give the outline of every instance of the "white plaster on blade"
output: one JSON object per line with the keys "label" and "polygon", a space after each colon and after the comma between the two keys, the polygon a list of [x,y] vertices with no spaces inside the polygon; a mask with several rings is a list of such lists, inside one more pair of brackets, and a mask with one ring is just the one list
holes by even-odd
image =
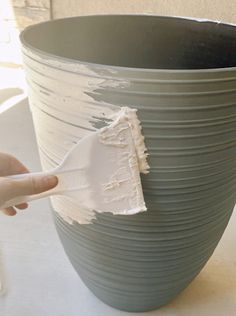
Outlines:
{"label": "white plaster on blade", "polygon": [[[127,121],[132,134],[138,160],[140,172],[146,174],[150,168],[147,162],[147,155],[148,157],[147,150],[144,140],[144,136],[142,135],[142,131],[141,124],[137,116],[137,109],[133,109],[126,107],[122,107],[119,113],[118,113],[109,117],[116,120],[109,126],[109,134],[108,132],[104,140],[103,134],[104,132],[101,133],[101,137],[102,141],[106,144],[111,144],[115,146],[123,146],[126,144],[125,139],[119,138],[119,134],[121,133],[123,129],[127,128]],[[114,132],[110,127],[117,125],[116,134]],[[104,128],[103,131],[107,131],[108,128]],[[122,123],[126,122],[126,124]]]}
{"label": "white plaster on blade", "polygon": [[[118,187],[126,181],[130,181],[130,173],[132,176],[132,180],[128,190],[120,196],[113,195],[110,199],[106,199],[108,203],[119,199],[132,198],[132,210],[127,210],[120,213],[123,214],[135,213],[146,210],[145,202],[143,204],[143,197],[142,188],[139,175],[140,172],[144,173],[148,173],[149,166],[147,162],[147,150],[145,146],[143,135],[141,133],[141,129],[140,122],[137,117],[135,109],[131,109],[127,107],[123,107],[119,113],[114,116],[115,118],[114,122],[107,127],[105,127],[101,130],[100,137],[102,143],[108,146],[120,147],[124,149],[120,161],[120,168],[116,171],[114,175],[111,175],[110,181],[104,185],[104,190],[112,190]],[[132,136],[130,140],[122,136],[122,132],[126,129],[130,129]],[[130,169],[128,174],[126,171],[127,160],[128,161]],[[129,149],[134,148],[134,153]],[[127,143],[131,140],[133,144]]]}
{"label": "white plaster on blade", "polygon": [[[78,222],[82,224],[90,223],[95,217],[95,212],[99,213],[108,212],[115,214],[129,215],[141,212],[146,210],[140,177],[140,172],[148,173],[148,164],[142,160],[147,158],[146,149],[144,142],[144,138],[142,137],[140,127],[134,131],[140,125],[134,110],[127,108],[121,108],[121,111],[116,115],[116,119],[108,126],[101,129],[97,132],[98,140],[102,145],[101,150],[105,151],[104,146],[109,146],[111,155],[111,161],[104,161],[105,167],[104,172],[109,174],[104,174],[102,178],[108,179],[106,183],[101,183],[102,191],[99,191],[99,175],[93,174],[95,183],[90,183],[90,187],[86,187],[84,192],[74,190],[77,195],[65,198],[63,197],[56,197],[56,200],[52,197],[53,204],[57,212],[69,223]],[[114,173],[110,175],[106,168],[109,170],[109,165],[113,166],[117,164],[117,170],[111,169]],[[103,157],[103,153],[99,154],[97,151],[97,158]],[[122,207],[118,208],[116,202],[120,202]],[[136,137],[137,139],[133,138],[133,132]],[[140,170],[144,165],[145,169]]]}

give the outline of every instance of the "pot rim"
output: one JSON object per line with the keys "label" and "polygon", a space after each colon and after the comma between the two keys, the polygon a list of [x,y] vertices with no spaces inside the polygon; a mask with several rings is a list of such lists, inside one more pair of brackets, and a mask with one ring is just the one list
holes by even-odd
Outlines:
{"label": "pot rim", "polygon": [[52,23],[56,21],[88,18],[99,17],[113,17],[124,16],[129,17],[138,16],[143,17],[147,16],[152,17],[156,17],[160,19],[171,19],[192,21],[202,23],[220,24],[226,26],[236,27],[236,24],[214,20],[209,19],[199,18],[180,16],[159,15],[146,13],[125,14],[121,13],[122,14],[93,14],[89,15],[77,16],[62,18],[46,21],[41,22],[27,27],[20,33],[20,39],[22,46],[36,52],[38,55],[45,56],[58,60],[65,63],[75,63],[75,61],[79,64],[89,67],[96,67],[98,70],[106,68],[112,71],[131,72],[147,73],[153,74],[157,73],[164,74],[188,74],[201,74],[228,73],[236,70],[236,66],[232,67],[216,68],[188,69],[174,69],[144,68],[132,67],[120,66],[104,64],[93,62],[88,62],[69,58],[46,52],[29,44],[25,39],[25,34],[31,29],[43,24],[47,24]]}

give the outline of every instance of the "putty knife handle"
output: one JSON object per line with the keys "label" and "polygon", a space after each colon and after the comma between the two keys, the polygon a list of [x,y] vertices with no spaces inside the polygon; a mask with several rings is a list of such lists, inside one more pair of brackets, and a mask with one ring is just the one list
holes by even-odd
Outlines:
{"label": "putty knife handle", "polygon": [[[58,184],[55,188],[38,194],[31,195],[19,196],[7,201],[1,208],[5,208],[27,202],[40,199],[46,197],[57,194],[59,194],[60,191],[61,193],[61,189],[59,183]],[[27,178],[34,176],[34,177],[41,176],[39,177],[50,175],[57,175],[58,171],[57,173],[56,170],[51,170],[53,171],[43,172],[31,173],[19,174],[11,176],[6,177],[8,178],[17,180]]]}

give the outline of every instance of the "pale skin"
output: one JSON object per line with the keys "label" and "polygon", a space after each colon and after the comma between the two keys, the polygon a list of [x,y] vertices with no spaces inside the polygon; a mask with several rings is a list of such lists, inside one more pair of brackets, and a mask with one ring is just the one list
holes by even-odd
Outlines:
{"label": "pale skin", "polygon": [[0,210],[6,215],[13,216],[17,214],[17,210],[22,210],[27,208],[29,204],[24,203],[3,209],[1,206],[13,198],[23,195],[31,195],[40,193],[51,189],[57,185],[58,181],[57,177],[53,176],[43,177],[31,177],[19,180],[15,180],[7,178],[7,176],[16,174],[20,174],[30,172],[18,159],[11,155],[4,153],[0,153]]}

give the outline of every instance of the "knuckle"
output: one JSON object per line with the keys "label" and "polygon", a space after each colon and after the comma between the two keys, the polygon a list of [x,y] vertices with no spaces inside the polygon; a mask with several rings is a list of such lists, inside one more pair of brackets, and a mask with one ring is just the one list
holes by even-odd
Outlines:
{"label": "knuckle", "polygon": [[42,189],[41,181],[37,181],[39,180],[35,178],[37,177],[31,177],[30,180],[30,193],[28,194],[35,194],[40,193],[40,192]]}

